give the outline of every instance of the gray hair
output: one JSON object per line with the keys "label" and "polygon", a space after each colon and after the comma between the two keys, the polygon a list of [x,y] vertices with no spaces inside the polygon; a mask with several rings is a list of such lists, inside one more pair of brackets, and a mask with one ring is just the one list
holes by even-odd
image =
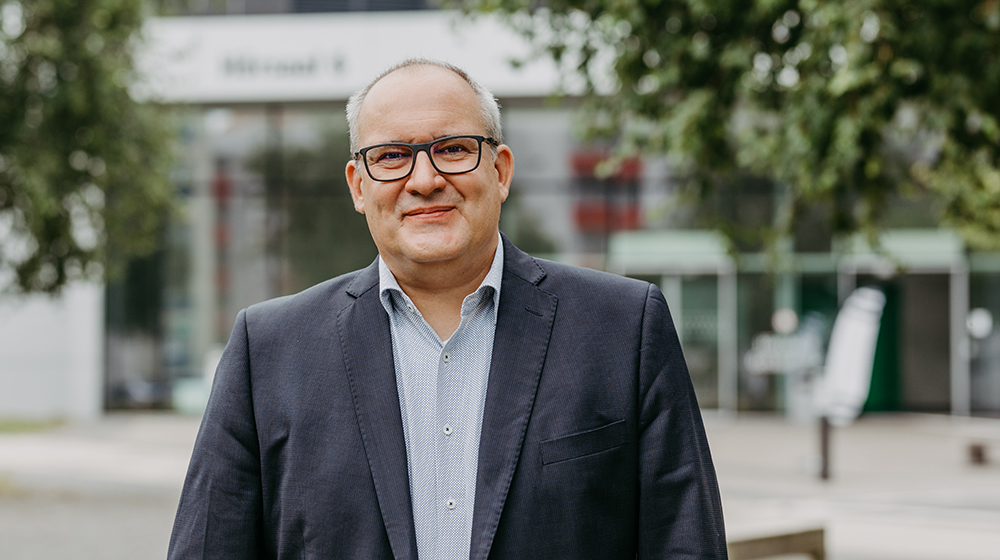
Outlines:
{"label": "gray hair", "polygon": [[415,66],[434,66],[452,71],[466,81],[472,89],[480,103],[482,116],[487,135],[495,139],[498,143],[502,142],[502,131],[500,109],[499,103],[489,90],[463,70],[449,63],[425,58],[410,58],[396,64],[384,71],[368,84],[349,98],[346,108],[346,112],[349,129],[351,154],[356,153],[361,147],[359,143],[359,118],[362,105],[367,95],[373,86],[386,76],[400,69]]}

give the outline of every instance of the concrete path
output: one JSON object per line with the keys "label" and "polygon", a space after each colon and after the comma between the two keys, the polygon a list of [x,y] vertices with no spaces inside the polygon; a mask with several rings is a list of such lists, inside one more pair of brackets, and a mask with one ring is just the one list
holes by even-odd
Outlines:
{"label": "concrete path", "polygon": [[[916,415],[872,417],[833,433],[833,479],[824,483],[817,478],[818,431],[813,425],[795,424],[773,416],[742,415],[736,420],[705,418],[722,489],[728,531],[733,538],[814,526],[826,528],[828,558],[834,560],[1000,560],[1000,421],[956,421],[944,416]],[[35,433],[0,433],[0,560],[141,560],[164,559],[177,498],[200,419],[166,414],[110,414],[98,422],[70,425]],[[975,467],[968,462],[967,444],[976,438],[994,439],[989,464]]]}
{"label": "concrete path", "polygon": [[39,433],[0,433],[0,560],[163,560],[184,475],[200,419],[164,414],[111,414],[96,422],[70,425]]}
{"label": "concrete path", "polygon": [[[772,417],[741,416],[737,422],[708,421],[708,431],[720,481],[730,537],[800,527],[825,527],[828,557],[833,560],[1000,560],[1000,421],[957,421],[946,416],[916,415],[865,418],[850,427],[833,430],[831,479],[824,482],[818,478],[819,425],[794,424]],[[968,460],[968,442],[993,434],[992,464],[973,466]]]}

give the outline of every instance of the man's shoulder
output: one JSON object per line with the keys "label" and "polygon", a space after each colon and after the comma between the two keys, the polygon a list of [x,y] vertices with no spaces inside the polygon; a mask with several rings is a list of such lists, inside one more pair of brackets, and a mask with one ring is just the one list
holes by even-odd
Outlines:
{"label": "man's shoulder", "polygon": [[263,322],[276,325],[288,325],[304,319],[315,320],[317,316],[334,318],[342,308],[350,304],[362,293],[373,287],[377,287],[377,270],[375,274],[375,282],[373,286],[367,286],[366,279],[372,275],[372,266],[341,275],[312,286],[297,293],[275,298],[251,305],[246,310],[247,322]]}
{"label": "man's shoulder", "polygon": [[558,296],[562,292],[582,291],[591,294],[599,294],[605,292],[616,293],[639,294],[645,295],[648,291],[650,284],[643,281],[589,268],[534,257],[520,250],[505,238],[505,275],[512,275]]}
{"label": "man's shoulder", "polygon": [[[649,317],[656,321],[656,317],[668,315],[667,306],[662,294],[656,286],[648,282],[588,268],[539,259],[533,259],[533,265],[540,269],[541,278],[535,287],[553,297],[557,310],[556,332],[560,332],[563,336],[578,337],[582,340],[592,337],[605,337],[613,332],[618,337],[638,336],[639,330]],[[510,287],[517,291],[522,290],[513,282]],[[502,288],[501,301],[505,297]]]}
{"label": "man's shoulder", "polygon": [[568,292],[587,295],[600,296],[615,294],[627,297],[645,297],[649,291],[650,283],[644,281],[594,269],[558,262],[534,258],[535,261],[544,272],[545,276],[539,284],[540,288],[553,292],[557,295]]}

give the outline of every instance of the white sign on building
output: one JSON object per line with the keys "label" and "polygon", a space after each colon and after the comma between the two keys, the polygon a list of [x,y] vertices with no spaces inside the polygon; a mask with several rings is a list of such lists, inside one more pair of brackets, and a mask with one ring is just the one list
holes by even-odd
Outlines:
{"label": "white sign on building", "polygon": [[344,100],[371,80],[376,74],[404,58],[421,57],[444,60],[466,69],[499,97],[543,97],[558,91],[559,77],[555,65],[545,57],[514,68],[511,61],[527,59],[532,51],[524,39],[496,18],[483,16],[472,18],[453,11],[431,10],[408,12],[364,12],[329,14],[295,14],[218,17],[151,18],[144,29],[145,44],[136,61],[144,80],[133,89],[138,97],[171,103],[283,102]]}

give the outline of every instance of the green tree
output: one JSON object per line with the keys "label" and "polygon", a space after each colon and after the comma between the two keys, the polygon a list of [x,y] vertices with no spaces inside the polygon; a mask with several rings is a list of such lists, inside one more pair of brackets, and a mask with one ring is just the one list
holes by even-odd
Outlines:
{"label": "green tree", "polygon": [[960,230],[973,247],[1000,249],[1000,0],[544,0],[466,0],[467,9],[501,13],[565,70],[567,77],[583,84],[586,127],[593,136],[613,137],[621,155],[642,151],[669,154],[689,187],[703,196],[730,189],[748,174],[770,180],[783,194],[772,232],[788,232],[806,206],[826,207],[835,233],[875,228],[884,217],[887,203],[899,194],[924,193],[938,201],[943,222]]}
{"label": "green tree", "polygon": [[9,289],[55,293],[68,281],[78,278],[94,278],[121,269],[129,257],[150,253],[155,247],[162,220],[170,205],[168,131],[157,108],[132,100],[127,87],[134,80],[133,57],[143,13],[143,0],[0,0],[0,281]]}

